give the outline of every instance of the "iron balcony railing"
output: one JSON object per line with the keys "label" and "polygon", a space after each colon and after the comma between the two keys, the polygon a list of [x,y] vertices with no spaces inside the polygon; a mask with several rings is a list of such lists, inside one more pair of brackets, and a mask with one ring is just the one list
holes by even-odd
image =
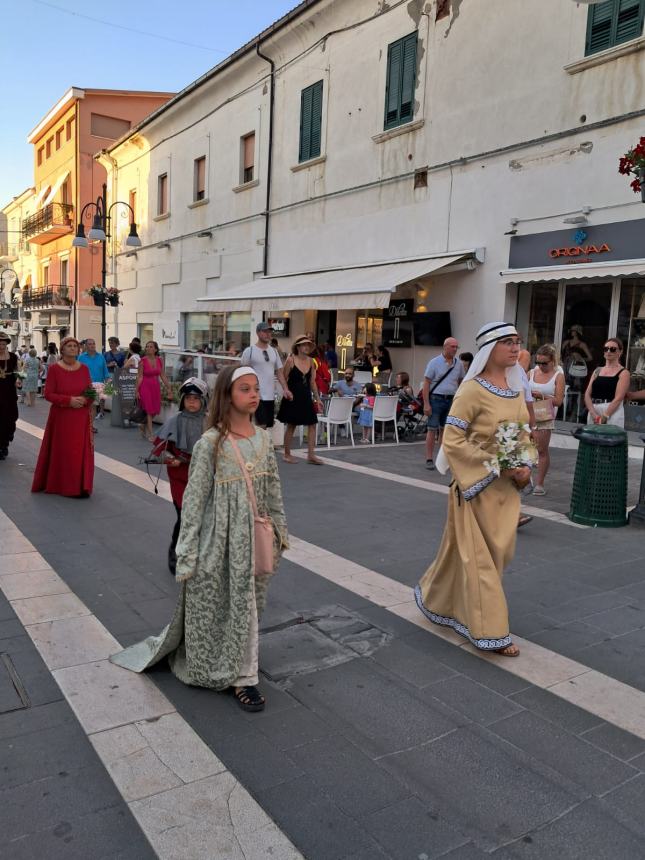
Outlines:
{"label": "iron balcony railing", "polygon": [[72,216],[73,206],[69,204],[57,203],[50,203],[31,216],[22,221],[22,230],[24,239],[34,236],[54,226],[73,226]]}
{"label": "iron balcony railing", "polygon": [[22,291],[22,308],[68,307],[71,306],[72,302],[69,296],[69,287],[62,285],[49,285],[44,287],[34,288],[29,288]]}

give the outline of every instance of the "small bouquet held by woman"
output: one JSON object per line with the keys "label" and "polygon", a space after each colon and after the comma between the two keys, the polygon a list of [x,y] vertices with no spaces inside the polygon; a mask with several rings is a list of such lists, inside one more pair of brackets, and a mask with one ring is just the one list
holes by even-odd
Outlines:
{"label": "small bouquet held by woman", "polygon": [[517,487],[521,490],[528,486],[531,480],[530,475],[525,478],[513,473],[517,470],[530,469],[537,464],[537,452],[530,440],[530,428],[527,424],[505,421],[500,423],[495,434],[497,448],[493,457],[484,463],[489,472],[497,477],[503,472],[509,472]]}

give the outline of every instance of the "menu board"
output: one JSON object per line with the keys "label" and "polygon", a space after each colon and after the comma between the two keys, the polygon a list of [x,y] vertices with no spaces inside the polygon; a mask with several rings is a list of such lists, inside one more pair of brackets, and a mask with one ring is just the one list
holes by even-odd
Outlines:
{"label": "menu board", "polygon": [[114,384],[116,393],[120,400],[122,413],[127,413],[132,407],[136,399],[136,389],[137,373],[122,369],[116,369],[114,375]]}

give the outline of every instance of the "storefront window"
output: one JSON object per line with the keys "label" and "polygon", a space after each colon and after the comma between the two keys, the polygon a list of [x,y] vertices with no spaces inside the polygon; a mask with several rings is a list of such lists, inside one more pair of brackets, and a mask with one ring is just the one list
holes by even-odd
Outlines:
{"label": "storefront window", "polygon": [[645,388],[645,278],[635,280],[624,280],[621,285],[617,330],[617,335],[622,341],[625,347],[622,362],[631,373],[631,390],[640,390]]}
{"label": "storefront window", "polygon": [[357,325],[356,348],[360,350],[364,348],[367,343],[371,343],[376,347],[382,343],[382,332],[383,320],[382,311],[371,311],[357,315]]}
{"label": "storefront window", "polygon": [[[566,364],[565,371],[570,372],[569,364],[573,353],[586,363],[588,376],[592,370],[604,363],[603,347],[608,334],[612,292],[612,283],[592,284],[573,284],[565,284],[565,301],[562,340],[562,357]],[[584,378],[580,374],[576,379]]]}
{"label": "storefront window", "polygon": [[553,343],[556,339],[556,315],[558,300],[558,284],[554,283],[522,284],[519,289],[517,320],[517,326],[525,341],[526,348],[534,359],[538,347],[548,343]]}
{"label": "storefront window", "polygon": [[230,313],[190,313],[185,315],[185,349],[193,351],[202,350],[215,353],[222,353],[226,351],[228,344],[233,344],[238,352],[250,344],[251,314],[242,312]]}
{"label": "storefront window", "polygon": [[138,337],[140,338],[142,347],[142,353],[143,353],[145,345],[148,341],[154,340],[154,333],[153,324],[138,324]]}

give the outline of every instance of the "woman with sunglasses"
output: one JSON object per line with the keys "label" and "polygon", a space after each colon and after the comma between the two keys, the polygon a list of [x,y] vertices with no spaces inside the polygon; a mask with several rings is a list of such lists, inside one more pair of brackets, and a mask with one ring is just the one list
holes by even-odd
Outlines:
{"label": "woman with sunglasses", "polygon": [[555,425],[555,415],[564,398],[565,388],[565,378],[562,368],[557,365],[557,355],[555,347],[550,344],[546,344],[538,349],[536,357],[536,367],[530,372],[529,377],[532,395],[534,399],[534,411],[537,407],[539,414],[548,412],[552,416],[540,420],[536,418],[533,432],[538,454],[538,462],[535,485],[533,494],[539,496],[545,495],[544,483],[550,464],[549,445],[552,431]]}
{"label": "woman with sunglasses", "polygon": [[588,410],[587,423],[592,424],[608,423],[615,426],[624,427],[624,411],[623,402],[629,391],[630,375],[620,361],[624,346],[619,338],[610,338],[605,342],[604,349],[605,365],[595,370],[585,393],[585,404]]}

